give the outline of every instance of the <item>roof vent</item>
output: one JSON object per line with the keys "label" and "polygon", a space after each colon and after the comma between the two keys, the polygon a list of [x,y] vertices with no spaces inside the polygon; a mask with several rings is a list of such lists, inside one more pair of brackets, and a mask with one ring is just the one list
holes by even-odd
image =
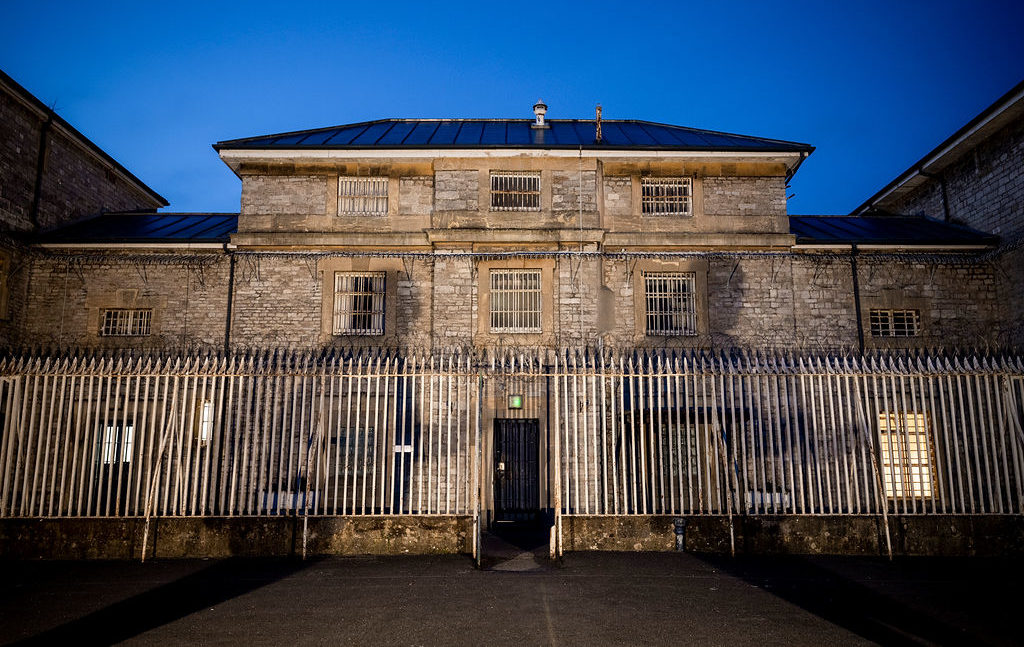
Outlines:
{"label": "roof vent", "polygon": [[548,126],[545,122],[545,116],[548,106],[539,98],[538,101],[533,107],[536,120],[532,125],[531,128],[548,128]]}

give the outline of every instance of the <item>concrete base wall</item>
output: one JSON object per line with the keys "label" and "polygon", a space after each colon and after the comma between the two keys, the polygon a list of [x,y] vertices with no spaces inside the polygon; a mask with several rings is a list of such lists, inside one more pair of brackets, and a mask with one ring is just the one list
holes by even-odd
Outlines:
{"label": "concrete base wall", "polygon": [[[373,554],[377,555],[467,553],[472,551],[472,518],[468,516],[417,516],[413,517],[309,517],[305,535],[307,555],[340,555]],[[146,558],[176,558],[254,556],[295,556],[303,553],[303,519],[294,517],[222,517],[188,518],[151,518]],[[138,559],[141,553],[145,522],[143,518],[112,518],[108,519],[0,519],[0,557],[11,559]]]}
{"label": "concrete base wall", "polygon": [[[817,554],[886,555],[885,527],[880,516],[770,516],[748,517],[735,516],[732,523],[736,553],[765,554]],[[969,516],[890,516],[889,530],[894,554],[943,556],[1021,554],[1024,550],[1024,517],[1011,515]],[[565,551],[609,550],[614,551],[675,551],[674,516],[615,517],[611,516],[563,516],[563,541]],[[730,524],[728,516],[686,517],[685,550],[693,552],[728,553],[731,545]]]}

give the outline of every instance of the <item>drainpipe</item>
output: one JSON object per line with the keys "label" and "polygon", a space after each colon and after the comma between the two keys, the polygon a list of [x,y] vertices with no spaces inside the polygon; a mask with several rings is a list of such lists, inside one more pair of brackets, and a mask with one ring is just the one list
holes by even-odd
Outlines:
{"label": "drainpipe", "polygon": [[859,354],[863,357],[865,350],[865,340],[863,326],[860,297],[858,270],[856,258],[858,252],[857,244],[851,244],[850,258],[852,278],[853,293],[859,350]]}
{"label": "drainpipe", "polygon": [[32,200],[29,213],[29,218],[35,230],[39,230],[39,223],[38,219],[39,205],[41,198],[41,187],[45,165],[48,133],[52,123],[53,117],[53,112],[48,110],[46,118],[42,124],[40,129],[40,133],[35,177]]}
{"label": "drainpipe", "polygon": [[932,180],[938,180],[940,185],[944,218],[945,223],[951,222],[951,216],[948,196],[948,192],[946,178],[944,173],[937,175],[926,173],[923,169],[918,171],[919,175]]}
{"label": "drainpipe", "polygon": [[229,250],[226,242],[223,249],[229,256],[229,278],[226,309],[226,315],[224,345],[224,351],[225,355],[229,354],[230,350],[231,328],[233,312],[233,301],[235,270],[235,263],[236,259],[235,254]]}

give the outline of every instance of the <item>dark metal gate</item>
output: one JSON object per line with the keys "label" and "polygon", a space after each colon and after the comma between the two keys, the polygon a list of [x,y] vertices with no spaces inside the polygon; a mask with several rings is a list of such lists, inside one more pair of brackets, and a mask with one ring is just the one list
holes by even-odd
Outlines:
{"label": "dark metal gate", "polygon": [[495,521],[515,521],[535,519],[539,512],[539,480],[538,457],[539,419],[494,419],[495,475]]}

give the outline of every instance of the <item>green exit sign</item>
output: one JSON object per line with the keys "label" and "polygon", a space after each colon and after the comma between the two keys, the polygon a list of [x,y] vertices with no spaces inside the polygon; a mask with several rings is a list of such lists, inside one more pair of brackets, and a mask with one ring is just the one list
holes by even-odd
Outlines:
{"label": "green exit sign", "polygon": [[523,395],[509,395],[508,400],[508,409],[522,409],[523,405]]}

